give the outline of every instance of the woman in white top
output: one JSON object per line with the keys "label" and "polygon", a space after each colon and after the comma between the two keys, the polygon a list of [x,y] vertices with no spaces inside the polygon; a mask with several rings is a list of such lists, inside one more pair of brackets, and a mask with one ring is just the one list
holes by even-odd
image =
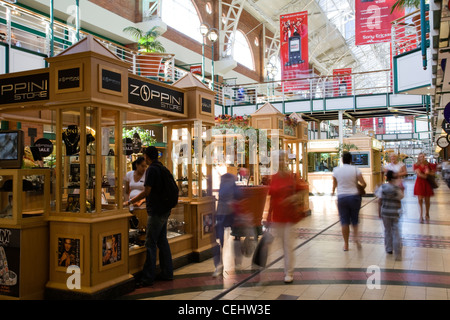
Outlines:
{"label": "woman in white top", "polygon": [[357,247],[360,248],[360,245],[358,237],[359,212],[362,200],[358,190],[358,183],[362,185],[365,189],[366,184],[360,170],[355,166],[351,165],[352,155],[345,151],[342,158],[343,166],[333,168],[333,182],[332,195],[334,195],[336,188],[338,196],[337,203],[341,225],[342,233],[344,240],[344,251],[349,251],[349,243],[350,223],[353,227],[354,234],[356,241]]}
{"label": "woman in white top", "polygon": [[398,161],[398,155],[395,153],[391,153],[390,156],[390,162],[385,166],[384,167],[384,172],[386,176],[387,171],[392,171],[395,173],[397,173],[397,177],[400,178],[406,176],[407,172],[404,163]]}
{"label": "woman in white top", "polygon": [[[132,163],[133,170],[128,172],[125,177],[125,188],[126,200],[134,198],[135,196],[139,194],[145,189],[144,185],[145,179],[145,174],[147,167],[147,165],[144,157],[139,157]],[[145,208],[145,198],[135,203],[130,206],[130,210],[137,208]]]}

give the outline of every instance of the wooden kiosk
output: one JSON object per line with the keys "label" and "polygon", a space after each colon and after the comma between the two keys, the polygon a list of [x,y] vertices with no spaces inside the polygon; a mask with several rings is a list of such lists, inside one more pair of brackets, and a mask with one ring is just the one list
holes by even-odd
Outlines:
{"label": "wooden kiosk", "polygon": [[[162,122],[167,126],[167,166],[173,173],[179,187],[181,202],[185,205],[186,227],[190,234],[192,257],[194,261],[201,261],[211,257],[212,253],[211,249],[214,241],[213,232],[213,227],[215,207],[215,198],[212,194],[212,166],[211,159],[207,155],[212,138],[211,133],[214,122],[214,98],[215,94],[192,74],[188,74],[173,84],[174,87],[185,90],[187,103],[190,107],[186,119],[176,120],[167,120]],[[184,242],[185,247],[188,242]]]}
{"label": "wooden kiosk", "polygon": [[[276,134],[279,138],[279,148],[288,151],[289,157],[289,166],[292,171],[297,177],[307,181],[307,143],[308,139],[307,124],[298,113],[293,113],[287,116],[282,113],[271,104],[267,102],[260,108],[256,112],[251,115],[251,123],[253,128],[260,129],[264,129],[269,130],[270,136]],[[257,181],[261,181],[263,175],[271,175],[270,169],[260,166],[259,174],[261,175]],[[309,196],[306,192],[304,202],[306,205],[306,211],[308,214],[312,213],[309,207]]]}
{"label": "wooden kiosk", "polygon": [[[127,73],[130,67],[90,35],[56,56],[48,59],[49,68],[0,76],[1,85],[6,89],[0,102],[2,120],[31,122],[37,125],[47,124],[54,135],[54,148],[55,166],[51,169],[0,169],[0,233],[11,235],[12,243],[0,242],[0,257],[3,263],[8,259],[8,276],[1,279],[10,287],[0,293],[0,298],[31,299],[88,299],[118,297],[134,289],[133,273],[143,268],[143,250],[129,250],[129,219],[131,215],[123,200],[123,178],[126,172],[126,161],[123,140],[123,127],[130,123],[160,122],[171,119],[183,119],[187,117],[186,90]],[[204,245],[191,242],[197,234],[180,237],[173,251],[174,256],[192,254],[192,249]],[[190,220],[192,210],[181,201],[176,211]],[[30,190],[24,188],[33,180],[35,187]],[[202,232],[191,225],[192,232]]]}
{"label": "wooden kiosk", "polygon": [[[336,139],[323,139],[321,140],[313,140],[308,143],[308,178],[310,185],[310,191],[313,193],[331,193],[332,189],[332,169],[340,164],[339,154],[339,141]],[[372,137],[361,134],[356,134],[348,138],[343,138],[344,144],[355,145],[358,149],[349,151],[352,155],[352,163],[360,169],[367,184],[366,191],[366,195],[372,195],[378,185],[382,183],[381,151],[382,147],[381,143]]]}

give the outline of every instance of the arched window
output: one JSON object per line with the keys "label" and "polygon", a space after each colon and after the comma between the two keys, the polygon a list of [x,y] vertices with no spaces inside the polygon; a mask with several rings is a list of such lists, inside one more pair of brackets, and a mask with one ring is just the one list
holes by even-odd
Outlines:
{"label": "arched window", "polygon": [[201,43],[202,39],[199,29],[201,23],[199,18],[198,13],[194,5],[191,0],[163,0],[162,5],[161,18],[165,23],[178,31],[188,36]]}
{"label": "arched window", "polygon": [[247,38],[240,30],[236,30],[236,38],[234,42],[234,59],[241,64],[248,68],[252,70],[255,70],[255,68],[253,56],[251,48]]}

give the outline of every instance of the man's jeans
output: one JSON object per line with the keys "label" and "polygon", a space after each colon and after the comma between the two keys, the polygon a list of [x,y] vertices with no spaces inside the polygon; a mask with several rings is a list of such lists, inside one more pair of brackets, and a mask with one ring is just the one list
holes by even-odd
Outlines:
{"label": "man's jeans", "polygon": [[161,277],[165,279],[173,279],[173,270],[172,257],[170,248],[167,237],[167,226],[168,218],[170,214],[170,210],[164,214],[159,215],[148,212],[148,217],[145,247],[146,245],[147,253],[146,260],[143,268],[142,281],[150,283],[155,280],[156,264],[156,259],[157,247],[159,250],[159,262],[161,270]]}

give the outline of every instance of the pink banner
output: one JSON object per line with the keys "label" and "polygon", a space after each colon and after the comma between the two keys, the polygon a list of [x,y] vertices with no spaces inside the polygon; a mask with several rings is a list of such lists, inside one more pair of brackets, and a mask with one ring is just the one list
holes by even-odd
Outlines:
{"label": "pink banner", "polygon": [[355,0],[355,44],[360,45],[384,42],[389,42],[391,39],[391,22],[394,20],[404,16],[404,9],[397,9],[391,14],[390,12],[392,7],[396,0]]}
{"label": "pink banner", "polygon": [[[307,10],[302,12],[288,14],[280,16],[280,50],[281,72],[281,79],[284,80],[309,78],[308,43],[308,14]],[[305,81],[288,81],[283,84],[284,92],[296,90],[309,90],[309,82]]]}

